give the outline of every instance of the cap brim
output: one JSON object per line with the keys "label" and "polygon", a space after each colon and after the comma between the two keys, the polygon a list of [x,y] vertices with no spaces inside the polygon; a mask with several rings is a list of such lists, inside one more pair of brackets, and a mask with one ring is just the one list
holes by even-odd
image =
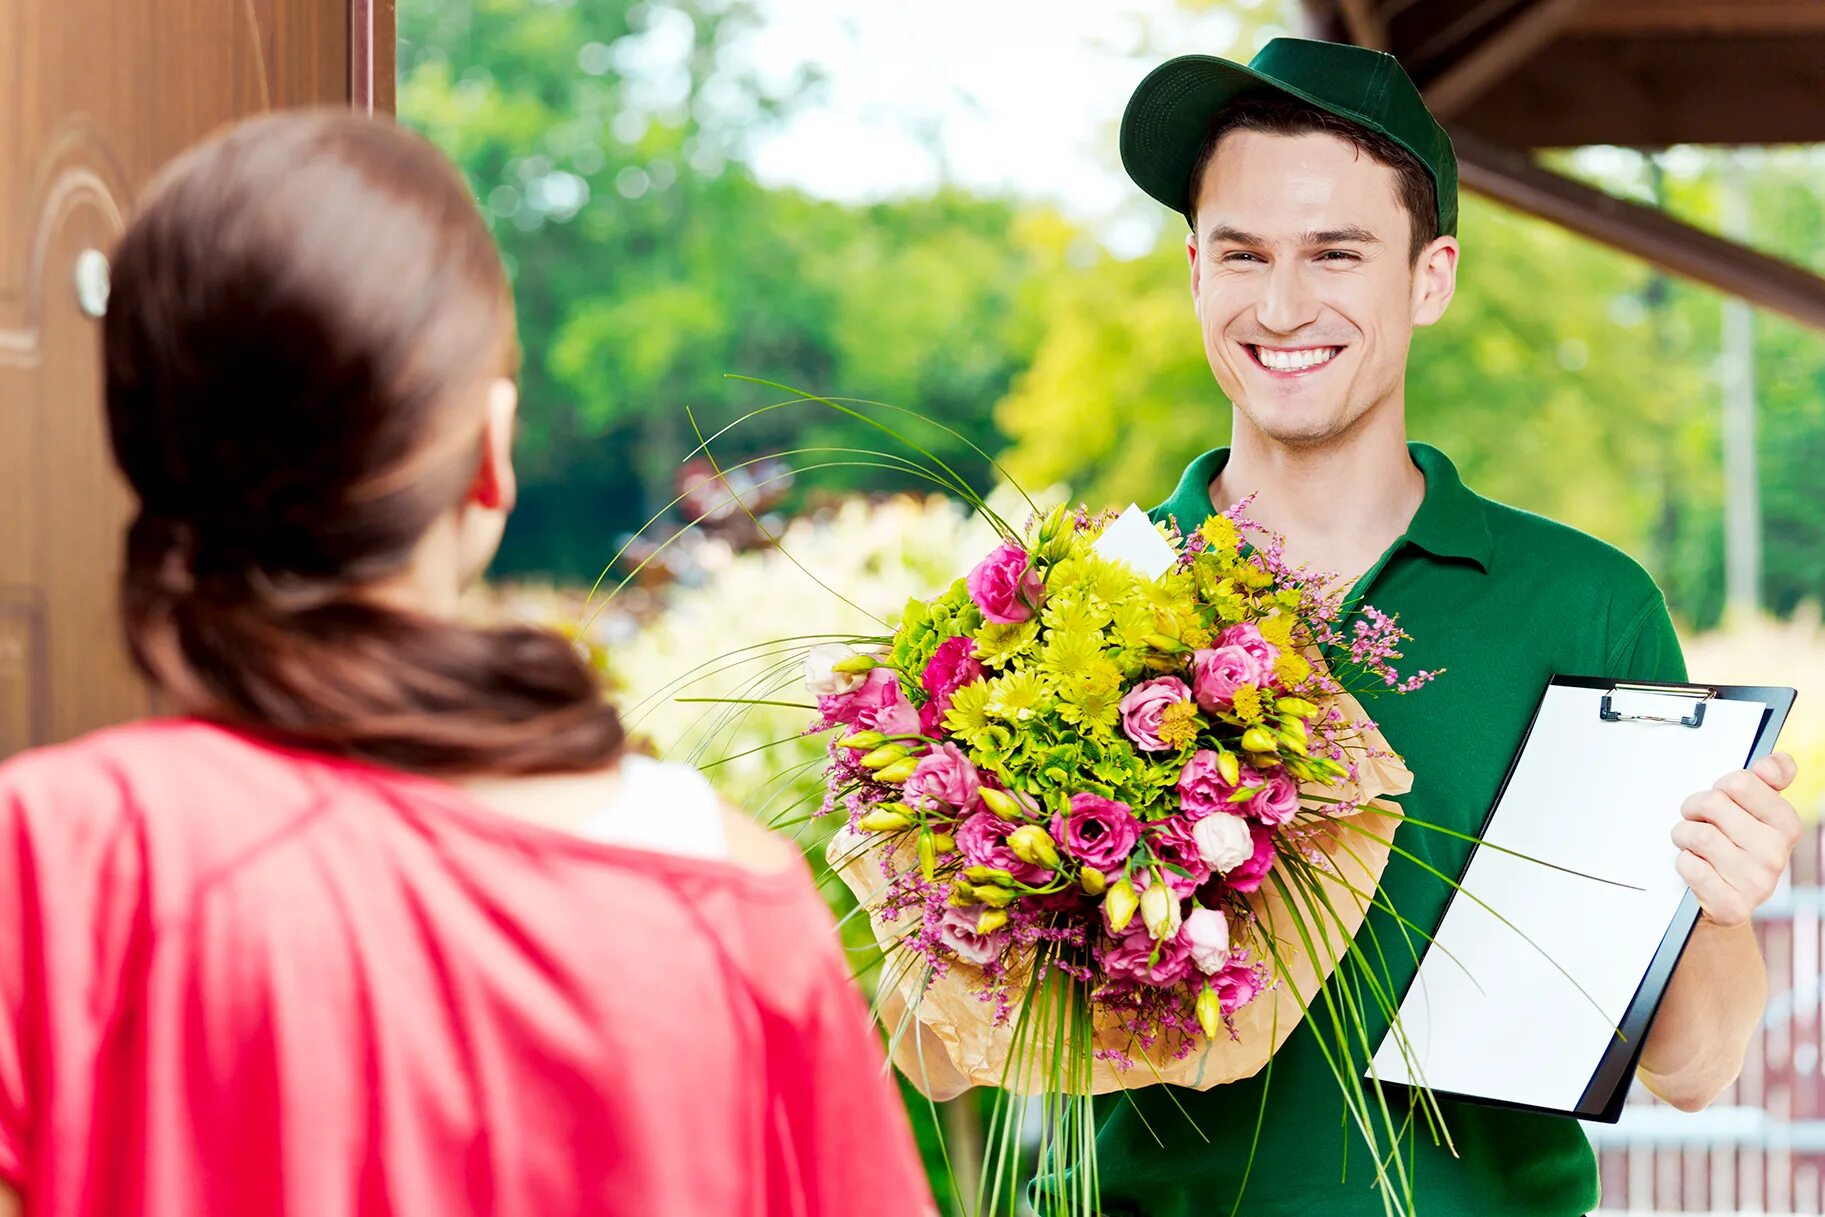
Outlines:
{"label": "cap brim", "polygon": [[1126,172],[1148,195],[1183,215],[1190,211],[1190,176],[1195,161],[1209,133],[1211,120],[1238,97],[1251,93],[1271,93],[1293,98],[1331,113],[1342,113],[1336,106],[1232,61],[1208,55],[1186,55],[1168,61],[1149,73],[1135,90],[1125,110],[1120,128],[1120,154]]}

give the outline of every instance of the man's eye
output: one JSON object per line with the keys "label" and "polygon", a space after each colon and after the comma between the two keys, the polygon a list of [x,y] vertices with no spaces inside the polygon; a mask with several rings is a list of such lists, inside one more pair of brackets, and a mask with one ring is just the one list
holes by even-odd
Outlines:
{"label": "man's eye", "polygon": [[1360,256],[1352,251],[1336,250],[1326,251],[1320,255],[1320,260],[1353,262],[1360,261]]}
{"label": "man's eye", "polygon": [[1224,262],[1257,262],[1261,259],[1255,254],[1243,251],[1229,251],[1221,256]]}

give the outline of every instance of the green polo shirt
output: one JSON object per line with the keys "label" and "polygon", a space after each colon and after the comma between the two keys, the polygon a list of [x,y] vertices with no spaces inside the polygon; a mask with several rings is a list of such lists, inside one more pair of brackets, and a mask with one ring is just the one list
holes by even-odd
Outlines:
{"label": "green polo shirt", "polygon": [[[1483,499],[1464,486],[1451,462],[1434,448],[1413,443],[1410,455],[1426,479],[1425,496],[1409,527],[1358,586],[1368,603],[1397,616],[1410,635],[1401,670],[1446,669],[1444,676],[1417,693],[1365,699],[1365,706],[1416,776],[1403,804],[1411,817],[1474,834],[1479,830],[1546,683],[1554,673],[1683,681],[1684,661],[1662,595],[1646,572],[1627,555],[1570,527]],[[1383,1217],[1368,1146],[1346,1118],[1338,1087],[1307,1024],[1276,1054],[1270,1073],[1200,1093],[1151,1087],[1134,1092],[1134,1103],[1112,1101],[1098,1141],[1103,1206],[1108,1217],[1185,1217],[1228,1214],[1235,1203],[1266,1086],[1266,1115],[1240,1211],[1246,1217]],[[1593,1152],[1576,1120],[1445,1102],[1456,1158],[1423,1130],[1406,1141],[1414,1166],[1417,1217],[1572,1217],[1597,1207],[1598,1177]],[[1442,917],[1450,889],[1413,862],[1394,857],[1380,888],[1405,917],[1431,931]],[[1213,512],[1207,487],[1229,457],[1221,448],[1195,459],[1155,519],[1174,516],[1189,530]],[[1446,875],[1462,875],[1469,846],[1410,824],[1400,830],[1400,844]],[[1392,919],[1378,908],[1369,919],[1386,950],[1397,991],[1404,992],[1416,967]],[[1371,1043],[1379,1043],[1384,1025],[1371,1026]]]}

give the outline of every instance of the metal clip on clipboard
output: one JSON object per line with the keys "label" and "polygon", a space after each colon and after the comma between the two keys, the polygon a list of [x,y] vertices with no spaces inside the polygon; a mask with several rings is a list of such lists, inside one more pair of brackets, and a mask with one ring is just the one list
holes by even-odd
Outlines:
{"label": "metal clip on clipboard", "polygon": [[[1704,723],[1706,704],[1717,696],[1715,688],[1696,686],[1674,686],[1619,683],[1601,698],[1600,719],[1606,722],[1634,721],[1698,728]],[[1623,713],[1613,708],[1613,695],[1619,692],[1642,693],[1665,697],[1689,699],[1694,702],[1691,712],[1686,716],[1674,717],[1660,715]]]}

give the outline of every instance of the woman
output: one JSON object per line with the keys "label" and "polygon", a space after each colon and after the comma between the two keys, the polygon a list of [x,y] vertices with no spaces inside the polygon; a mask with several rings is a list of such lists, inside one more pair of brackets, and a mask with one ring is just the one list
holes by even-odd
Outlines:
{"label": "woman", "polygon": [[561,637],[525,628],[476,629],[451,619],[460,590],[491,560],[513,501],[514,318],[501,262],[458,174],[430,145],[389,125],[321,112],[260,118],[195,149],[166,171],[119,247],[104,338],[107,409],[115,457],[139,501],[127,541],[122,610],[131,651],[177,717],[107,730],[0,766],[0,1182],[0,1209],[40,1217],[237,1214],[527,1215],[924,1214],[931,1205],[901,1111],[818,897],[794,851],[720,806],[696,774],[632,756],[586,665]]}

